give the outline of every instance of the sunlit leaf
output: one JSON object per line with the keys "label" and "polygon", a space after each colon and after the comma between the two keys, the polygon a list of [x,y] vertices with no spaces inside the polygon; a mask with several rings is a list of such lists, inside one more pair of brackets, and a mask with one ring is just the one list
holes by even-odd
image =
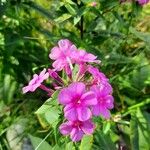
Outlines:
{"label": "sunlit leaf", "polygon": [[88,135],[90,136],[87,135],[85,136],[84,136],[81,142],[80,148],[78,149],[83,150],[91,150],[93,143],[93,135]]}
{"label": "sunlit leaf", "polygon": [[29,136],[29,137],[34,148],[34,149],[41,150],[52,150],[52,147],[44,140],[38,137],[37,137],[30,135]]}

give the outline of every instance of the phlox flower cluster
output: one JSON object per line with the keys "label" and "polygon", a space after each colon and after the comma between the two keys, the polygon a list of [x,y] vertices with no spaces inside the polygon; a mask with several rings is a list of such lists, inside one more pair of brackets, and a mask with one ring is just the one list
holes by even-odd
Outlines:
{"label": "phlox flower cluster", "polygon": [[[112,88],[107,77],[97,68],[91,65],[94,64],[99,64],[100,62],[95,55],[89,53],[82,49],[78,49],[72,42],[67,39],[63,39],[58,42],[58,46],[53,47],[49,55],[50,59],[54,60],[53,65],[52,63],[53,68],[44,69],[39,75],[35,74],[32,79],[27,86],[23,87],[23,93],[32,92],[39,88],[47,92],[50,97],[56,90],[59,90],[58,98],[59,104],[63,106],[63,111],[64,119],[63,123],[59,127],[60,132],[64,135],[70,135],[71,141],[80,141],[85,133],[88,135],[93,133],[95,128],[95,124],[91,121],[94,116],[101,116],[106,119],[110,119],[110,111],[114,106],[114,100],[112,94]],[[52,87],[50,88],[44,85],[44,80],[46,80],[50,77],[53,80]],[[62,78],[59,74],[63,72],[65,78]]]}
{"label": "phlox flower cluster", "polygon": [[[135,0],[135,2],[136,2],[140,5],[142,6],[150,2],[150,0]],[[132,2],[132,0],[131,0],[121,0],[121,2],[127,2],[125,1]]]}

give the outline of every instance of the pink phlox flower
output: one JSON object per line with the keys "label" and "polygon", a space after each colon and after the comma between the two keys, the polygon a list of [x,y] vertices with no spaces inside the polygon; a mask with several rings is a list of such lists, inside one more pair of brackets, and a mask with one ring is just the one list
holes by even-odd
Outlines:
{"label": "pink phlox flower", "polygon": [[79,64],[90,63],[94,63],[92,62],[96,63],[100,63],[100,60],[96,60],[97,58],[98,57],[90,53],[88,53],[84,50],[82,50],[78,49],[80,50],[76,50],[73,52],[73,56],[75,63]]}
{"label": "pink phlox flower", "polygon": [[68,71],[69,73],[70,64],[71,66],[74,62],[72,58],[72,54],[75,49],[76,51],[76,46],[71,43],[72,42],[67,39],[63,39],[59,41],[58,42],[58,46],[57,46],[53,48],[52,49],[50,54],[49,55],[50,58],[54,60],[55,60],[53,64],[51,65],[56,69],[54,70],[61,71],[63,69],[65,69],[67,73]]}
{"label": "pink phlox flower", "polygon": [[65,135],[70,135],[70,139],[71,138],[73,142],[76,142],[81,140],[84,134],[90,135],[91,134],[94,132],[95,126],[91,120],[88,120],[83,122],[79,121],[69,121],[64,123],[60,125],[59,129],[62,134]]}
{"label": "pink phlox flower", "polygon": [[90,65],[88,67],[88,71],[91,75],[92,74],[93,79],[92,84],[95,85],[102,86],[106,89],[110,91],[111,94],[113,90],[112,89],[111,84],[110,86],[109,80],[105,75],[105,74],[101,72],[96,68]]}
{"label": "pink phlox flower", "polygon": [[30,92],[34,92],[39,86],[40,88],[41,83],[49,77],[49,73],[45,71],[47,70],[44,68],[43,70],[39,75],[35,74],[33,75],[33,79],[31,80],[27,86],[23,87],[22,91],[23,89],[23,93],[26,93],[30,91]]}
{"label": "pink phlox flower", "polygon": [[142,5],[147,4],[150,0],[137,0],[140,5]]}
{"label": "pink phlox flower", "polygon": [[[150,2],[150,0],[136,0],[134,1],[138,2],[139,5],[144,5]],[[123,2],[132,2],[132,0],[120,0],[121,4]]]}
{"label": "pink phlox flower", "polygon": [[85,85],[84,83],[80,82],[75,82],[71,84],[68,87],[61,90],[58,96],[59,103],[65,106],[64,111],[65,117],[69,120],[73,121],[76,120],[85,121],[91,118],[92,114],[90,109],[89,106],[95,105],[97,104],[97,100],[95,96],[94,92],[90,91],[86,92]]}
{"label": "pink phlox flower", "polygon": [[107,119],[110,118],[110,113],[109,109],[112,109],[114,106],[113,102],[114,102],[113,96],[109,93],[111,92],[110,89],[106,89],[103,85],[103,88],[102,86],[100,87],[95,85],[91,87],[91,89],[96,95],[96,96],[98,103],[96,105],[92,106],[92,111],[93,115],[97,116],[101,115],[105,118]]}
{"label": "pink phlox flower", "polygon": [[95,1],[94,1],[90,3],[90,6],[95,7],[97,6],[97,2]]}
{"label": "pink phlox flower", "polygon": [[105,75],[104,73],[103,75],[103,73],[99,71],[99,69],[94,67],[90,65],[88,67],[88,71],[91,75],[92,74],[94,80],[96,80],[96,82],[107,82],[108,80],[108,79]]}

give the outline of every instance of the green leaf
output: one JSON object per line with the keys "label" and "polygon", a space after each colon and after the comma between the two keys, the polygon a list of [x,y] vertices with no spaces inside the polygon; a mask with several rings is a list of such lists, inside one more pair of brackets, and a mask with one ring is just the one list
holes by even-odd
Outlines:
{"label": "green leaf", "polygon": [[77,15],[75,16],[73,22],[74,22],[74,26],[75,25],[80,21],[81,17],[90,11],[90,8],[84,6],[79,9],[75,11],[77,11]]}
{"label": "green leaf", "polygon": [[66,13],[64,14],[54,20],[56,21],[54,22],[61,23],[67,20],[73,16],[71,15]]}
{"label": "green leaf", "polygon": [[52,148],[47,142],[42,140],[41,138],[32,136],[33,135],[29,135],[29,137],[34,148],[35,150],[37,147],[37,150],[52,150]]}
{"label": "green leaf", "polygon": [[40,13],[46,17],[50,20],[52,20],[50,21],[54,23],[53,18],[51,13],[50,15],[50,12],[46,10],[46,9],[41,6],[37,4],[32,1],[31,3],[31,1],[29,2],[24,3],[26,7],[27,6],[30,7]]}
{"label": "green leaf", "polygon": [[52,96],[52,97],[45,102],[35,113],[37,115],[40,122],[43,127],[44,128],[50,125],[55,126],[56,126],[59,118],[60,114],[61,111],[57,101],[58,91],[56,91]]}
{"label": "green leaf", "polygon": [[65,0],[65,3],[74,4],[72,5],[77,4],[71,0]]}
{"label": "green leaf", "polygon": [[117,150],[115,146],[115,145],[111,139],[109,134],[104,134],[103,132],[99,131],[95,132],[97,133],[95,136],[95,138],[96,148],[97,146],[99,150]]}
{"label": "green leaf", "polygon": [[146,150],[150,149],[149,140],[150,142],[150,128],[148,124],[148,122],[146,118],[143,113],[142,113],[140,109],[139,109],[136,111],[132,112],[131,116],[130,127],[130,137],[132,150]]}
{"label": "green leaf", "polygon": [[80,20],[82,18],[79,16],[74,17],[74,20],[73,21],[75,26]]}
{"label": "green leaf", "polygon": [[51,106],[50,105],[46,105],[44,104],[34,113],[38,114],[42,114],[48,111],[49,109],[50,111]]}
{"label": "green leaf", "polygon": [[103,125],[103,133],[106,134],[107,134],[107,133],[110,129],[111,125],[110,122],[105,122]]}
{"label": "green leaf", "polygon": [[141,90],[145,87],[146,83],[145,85],[145,81],[147,81],[149,76],[150,76],[150,66],[146,65],[148,66],[145,66],[133,71],[132,77],[130,82],[131,82],[132,85],[138,89]]}
{"label": "green leaf", "polygon": [[5,102],[9,103],[12,102],[14,94],[16,90],[16,87],[17,83],[13,80],[12,76],[8,75],[5,75],[3,83],[3,89],[2,87],[3,92],[2,95],[3,97],[1,98],[3,98]]}
{"label": "green leaf", "polygon": [[58,120],[60,112],[57,108],[51,107],[53,108],[49,108],[51,109],[47,111],[46,110],[45,117],[48,122],[48,123],[52,124],[56,122]]}
{"label": "green leaf", "polygon": [[68,142],[70,143],[66,144],[65,150],[75,150],[75,148],[73,144],[73,142]]}
{"label": "green leaf", "polygon": [[111,9],[119,4],[119,1],[115,0],[110,0],[104,1],[106,0],[100,0],[101,4],[101,8],[100,9],[104,11],[108,9]]}
{"label": "green leaf", "polygon": [[137,30],[131,27],[130,28],[130,32],[132,33],[138,38],[142,40],[146,43],[149,48],[150,46],[150,34],[149,33],[145,33],[136,31]]}
{"label": "green leaf", "polygon": [[79,148],[81,150],[91,150],[93,143],[93,135],[88,135],[90,136],[87,135],[85,136],[84,136],[81,142],[81,144]]}
{"label": "green leaf", "polygon": [[65,6],[68,11],[71,15],[76,15],[77,12],[74,7],[73,8],[70,4],[66,4]]}
{"label": "green leaf", "polygon": [[58,146],[60,145],[56,145],[51,149],[54,150],[62,150],[62,147]]}

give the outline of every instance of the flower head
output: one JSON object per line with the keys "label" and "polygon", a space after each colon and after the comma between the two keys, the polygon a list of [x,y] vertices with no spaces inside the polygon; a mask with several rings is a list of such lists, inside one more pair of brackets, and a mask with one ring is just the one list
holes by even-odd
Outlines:
{"label": "flower head", "polygon": [[23,89],[23,93],[26,93],[30,91],[30,92],[34,92],[39,86],[40,88],[41,83],[49,77],[49,73],[45,71],[47,70],[45,69],[43,69],[43,70],[39,75],[35,74],[33,75],[33,79],[31,80],[27,86],[23,87],[22,91]]}
{"label": "flower head", "polygon": [[108,78],[104,75],[105,74],[101,72],[96,68],[90,65],[88,67],[88,71],[91,75],[92,74],[93,79],[92,84],[95,85],[101,86],[107,90],[111,91],[109,92],[112,93],[112,88],[110,84],[109,85],[109,81]]}
{"label": "flower head", "polygon": [[91,87],[91,89],[96,95],[97,101],[98,103],[96,105],[92,106],[92,111],[95,116],[97,116],[101,115],[105,118],[107,119],[110,118],[110,113],[109,109],[111,109],[115,106],[113,104],[114,100],[112,96],[111,94],[110,96],[111,92],[110,89],[106,89],[105,86],[101,86],[101,87],[95,85]]}
{"label": "flower head", "polygon": [[137,0],[140,5],[142,5],[147,4],[150,0]]}
{"label": "flower head", "polygon": [[64,135],[69,135],[70,133],[70,139],[71,137],[72,141],[76,142],[81,140],[84,134],[90,135],[91,134],[94,132],[95,125],[90,121],[92,120],[89,120],[82,122],[78,120],[76,121],[69,121],[62,124],[61,124],[59,128],[61,133]]}
{"label": "flower head", "polygon": [[90,6],[95,7],[97,6],[97,2],[95,1],[94,1],[90,3]]}
{"label": "flower head", "polygon": [[96,105],[97,103],[97,101],[94,92],[90,91],[86,92],[85,86],[86,85],[81,82],[77,82],[70,84],[68,87],[61,90],[58,97],[59,101],[59,103],[65,106],[64,110],[65,116],[67,119],[72,121],[76,120],[85,121],[91,118],[91,112],[89,108],[89,106]]}
{"label": "flower head", "polygon": [[72,65],[70,64],[74,63],[72,59],[72,54],[75,49],[76,49],[75,45],[73,45],[70,41],[66,39],[63,39],[58,42],[58,46],[56,46],[53,48],[52,49],[50,54],[49,55],[50,58],[54,60],[55,60],[53,64],[51,65],[56,69],[54,70],[61,71],[63,69],[67,70],[66,71],[70,70],[68,69],[69,65]]}
{"label": "flower head", "polygon": [[[97,116],[101,115],[107,119],[110,117],[110,109],[114,108],[113,102],[114,100],[112,96],[112,88],[107,77],[100,71],[88,63],[100,63],[100,60],[97,60],[97,56],[96,56],[81,49],[77,49],[73,43],[66,39],[61,39],[63,40],[58,41],[58,45],[52,48],[51,52],[48,56],[54,61],[52,65],[54,69],[48,69],[47,73],[45,68],[39,75],[34,74],[32,79],[27,86],[23,87],[23,93],[29,92],[34,92],[38,87],[43,90],[47,92],[50,97],[55,91],[59,90],[58,98],[59,104],[63,105],[64,115],[64,119],[68,121],[61,124],[59,130],[64,135],[69,135],[73,142],[80,141],[84,134],[93,134],[95,127],[91,120],[93,116]],[[51,86],[49,87],[41,83],[49,77],[53,78],[52,79]],[[60,75],[62,74],[58,71],[63,71],[63,79]],[[95,6],[98,4],[93,2],[92,5]]]}
{"label": "flower head", "polygon": [[75,63],[79,64],[90,63],[91,62],[100,63],[100,61],[95,59],[98,57],[90,53],[88,53],[84,50],[82,50],[78,49],[80,50],[76,50],[73,52],[73,56],[72,56],[75,62]]}

